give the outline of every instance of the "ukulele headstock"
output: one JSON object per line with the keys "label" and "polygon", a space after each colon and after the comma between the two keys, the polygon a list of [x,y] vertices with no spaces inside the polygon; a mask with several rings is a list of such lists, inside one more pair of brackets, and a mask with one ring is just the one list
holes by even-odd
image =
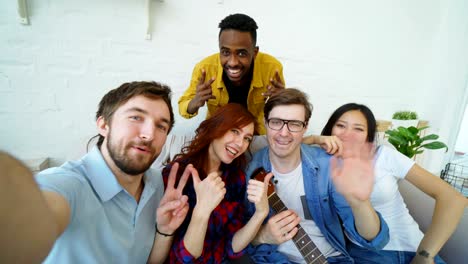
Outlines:
{"label": "ukulele headstock", "polygon": [[[265,178],[268,173],[265,171],[263,167],[259,167],[252,173],[252,177],[250,178],[263,182]],[[270,179],[268,186],[268,188],[267,192],[268,196],[274,193],[275,192],[275,188],[274,185]]]}

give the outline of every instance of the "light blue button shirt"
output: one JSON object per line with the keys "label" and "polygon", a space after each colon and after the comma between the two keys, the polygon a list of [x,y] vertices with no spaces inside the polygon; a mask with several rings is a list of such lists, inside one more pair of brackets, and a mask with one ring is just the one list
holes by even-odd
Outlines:
{"label": "light blue button shirt", "polygon": [[61,236],[57,240],[45,263],[146,263],[148,259],[154,240],[155,234],[156,209],[163,194],[164,188],[160,172],[151,169],[146,172],[144,178],[145,186],[139,203],[121,186],[105,162],[98,148],[96,146],[80,160],[66,163],[60,167],[48,169],[38,174],[36,180],[42,190],[57,192],[66,198],[71,208],[71,217],[69,225]]}

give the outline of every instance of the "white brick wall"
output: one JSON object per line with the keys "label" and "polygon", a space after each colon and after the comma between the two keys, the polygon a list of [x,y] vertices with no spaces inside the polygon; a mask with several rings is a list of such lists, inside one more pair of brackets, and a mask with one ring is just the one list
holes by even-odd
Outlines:
{"label": "white brick wall", "polygon": [[[51,157],[51,165],[57,165],[68,159],[78,158],[84,153],[86,140],[95,133],[94,115],[99,99],[109,90],[127,81],[140,80],[157,80],[168,84],[174,89],[174,108],[178,98],[187,86],[194,64],[203,57],[217,51],[217,23],[229,13],[244,12],[254,17],[259,25],[258,44],[261,50],[276,56],[284,63],[287,86],[306,89],[315,108],[308,133],[319,133],[329,115],[336,107],[351,101],[368,104],[379,119],[389,119],[394,110],[409,109],[416,110],[423,119],[429,120],[432,131],[441,134],[441,139],[453,145],[467,80],[468,63],[468,4],[462,0],[438,1],[370,1],[289,1],[207,0],[203,1],[179,0],[152,1],[152,41],[145,40],[145,0],[66,1],[28,1],[31,25],[26,26],[19,24],[16,9],[16,1],[1,1],[0,6],[0,139],[0,148],[23,158]],[[425,158],[427,167],[436,172],[446,156],[438,152],[428,152]],[[182,121],[194,129],[203,116],[185,121],[177,115],[175,132],[183,132]]]}

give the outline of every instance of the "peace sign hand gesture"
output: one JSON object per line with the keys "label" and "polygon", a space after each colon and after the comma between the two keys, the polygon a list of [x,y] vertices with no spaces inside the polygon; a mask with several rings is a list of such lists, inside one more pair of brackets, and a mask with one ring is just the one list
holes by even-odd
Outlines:
{"label": "peace sign hand gesture", "polygon": [[161,200],[156,212],[156,219],[159,231],[166,234],[173,234],[175,231],[182,223],[185,218],[189,208],[187,201],[188,201],[188,197],[182,194],[184,188],[190,174],[199,176],[198,175],[197,171],[190,163],[185,169],[176,189],[175,186],[175,181],[179,165],[176,161],[173,165],[170,171],[167,188]]}

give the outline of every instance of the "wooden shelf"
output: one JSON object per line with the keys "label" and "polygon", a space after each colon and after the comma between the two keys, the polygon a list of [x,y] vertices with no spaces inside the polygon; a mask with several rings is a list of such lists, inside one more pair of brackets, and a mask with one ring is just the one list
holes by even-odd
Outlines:
{"label": "wooden shelf", "polygon": [[[377,122],[377,132],[384,132],[387,130],[392,128],[392,122],[388,120],[376,120]],[[417,125],[418,128],[426,126],[428,126],[428,123],[430,123],[426,120],[419,120],[418,124]]]}

